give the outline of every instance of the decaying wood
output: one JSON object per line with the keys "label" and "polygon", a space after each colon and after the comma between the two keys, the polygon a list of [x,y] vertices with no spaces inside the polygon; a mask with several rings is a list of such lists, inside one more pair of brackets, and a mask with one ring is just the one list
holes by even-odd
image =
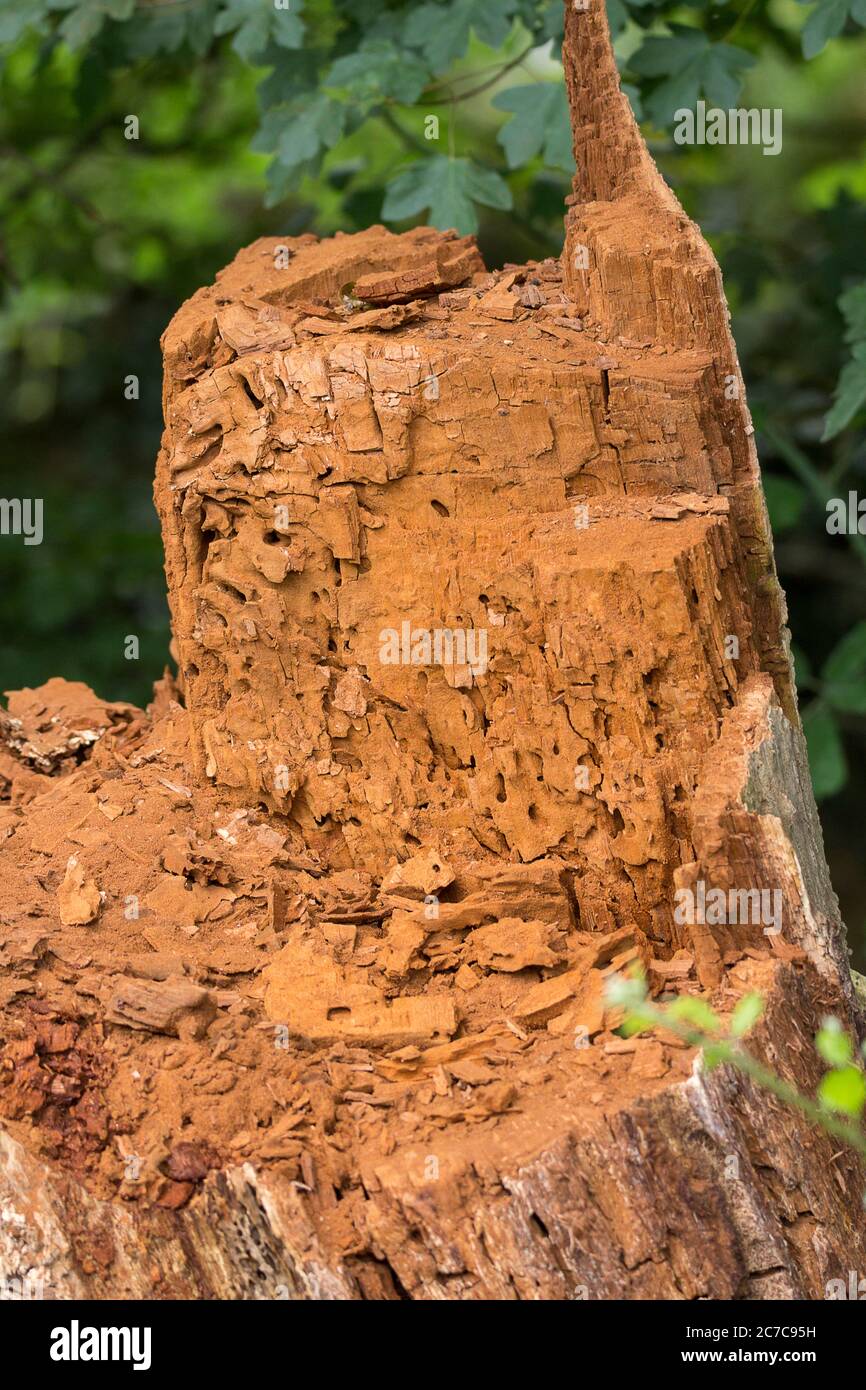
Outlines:
{"label": "decaying wood", "polygon": [[[735,1073],[711,1072],[672,1035],[623,1039],[605,993],[611,975],[640,962],[654,992],[701,994],[724,1014],[750,989],[769,1001],[753,1047],[780,1074],[809,1092],[820,1077],[811,1037],[828,1010],[861,1027],[813,800],[750,421],[716,262],[656,171],[619,87],[601,0],[567,8],[565,62],[578,164],[563,259],[487,274],[471,240],[432,230],[258,241],[179,311],[164,337],[166,429],[156,475],[180,690],[166,679],[146,715],[58,682],[10,701],[0,772],[10,803],[0,819],[1,1004],[0,1274],[58,1297],[417,1299],[814,1298],[866,1259],[860,1166],[826,1137]],[[680,917],[677,898],[710,891],[749,910]]]}
{"label": "decaying wood", "polygon": [[[687,1080],[609,1113],[559,1091],[511,1122],[510,1131],[439,1148],[436,1176],[428,1153],[410,1145],[364,1175],[366,1243],[363,1251],[339,1259],[327,1245],[329,1198],[249,1163],[212,1176],[194,1203],[179,1213],[97,1200],[60,1170],[41,1164],[7,1134],[1,1134],[4,1278],[46,1288],[52,1297],[381,1298],[822,1298],[828,1281],[862,1265],[866,1248],[852,1195],[863,1175],[831,1142],[737,1076],[717,1073]],[[793,967],[782,964],[759,979],[773,1002],[760,1042],[784,1075],[815,1084],[811,1037],[816,1021],[811,993]]]}
{"label": "decaying wood", "polygon": [[129,1027],[145,1029],[177,1036],[202,1037],[216,1014],[216,1006],[212,997],[206,990],[181,980],[148,981],[120,977],[108,999],[106,1017],[111,1021]]}

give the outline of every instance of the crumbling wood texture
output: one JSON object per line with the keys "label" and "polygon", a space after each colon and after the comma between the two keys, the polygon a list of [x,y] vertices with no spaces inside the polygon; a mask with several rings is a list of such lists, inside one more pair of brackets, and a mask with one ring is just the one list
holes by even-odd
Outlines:
{"label": "crumbling wood texture", "polygon": [[[715,260],[656,172],[619,88],[601,0],[567,11],[565,57],[578,167],[563,259],[487,273],[471,240],[432,230],[257,242],[181,309],[165,334],[165,429],[156,482],[183,708],[169,679],[145,714],[60,681],[10,700],[0,766],[8,803],[0,818],[2,1008],[0,1270],[7,1280],[41,1282],[48,1296],[384,1299],[814,1298],[866,1259],[859,1165],[825,1136],[732,1073],[702,1074],[697,1056],[671,1036],[622,1039],[604,991],[611,974],[641,962],[655,993],[702,994],[724,1015],[750,989],[769,1001],[754,1047],[782,1076],[811,1091],[819,1080],[811,1035],[829,1009],[860,1028],[811,791],[750,421]],[[687,921],[674,908],[686,889],[782,900],[781,921],[750,915]]]}
{"label": "crumbling wood texture", "polygon": [[[440,1146],[442,1168],[434,1179],[427,1149],[409,1144],[361,1175],[364,1186],[363,1246],[339,1255],[325,1234],[337,1218],[332,1196],[311,1193],[262,1166],[248,1164],[214,1175],[191,1205],[180,1213],[98,1200],[62,1171],[41,1163],[2,1132],[3,1277],[43,1285],[57,1298],[388,1299],[763,1299],[822,1298],[828,1281],[861,1264],[866,1246],[853,1195],[863,1177],[847,1154],[735,1074],[697,1075],[612,1111],[596,1108],[556,1087],[504,1127]],[[747,982],[767,989],[773,1002],[759,1044],[786,1076],[815,1085],[811,1038],[816,1022],[814,995],[797,970],[770,965]],[[7,1218],[12,1212],[26,1217],[19,1227]]]}

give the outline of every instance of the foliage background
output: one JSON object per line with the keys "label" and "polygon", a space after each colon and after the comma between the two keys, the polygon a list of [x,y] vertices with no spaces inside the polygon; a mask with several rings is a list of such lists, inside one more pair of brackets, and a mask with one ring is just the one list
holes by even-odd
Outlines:
{"label": "foliage background", "polygon": [[[0,413],[0,495],[44,497],[47,533],[41,547],[0,536],[0,620],[3,688],[34,685],[54,674],[85,680],[104,696],[144,702],[165,661],[168,637],[160,541],[149,494],[161,426],[159,335],[178,304],[256,235],[356,230],[380,220],[398,229],[425,220],[475,231],[489,266],[559,253],[571,161],[558,46],[563,15],[558,0],[0,0]],[[866,963],[866,865],[861,847],[866,733],[866,537],[827,534],[825,499],[866,488],[866,0],[732,0],[728,3],[607,0],[621,71],[656,159],[721,260],[759,445],[796,650],[801,699],[833,876],[859,965]],[[773,159],[754,147],[685,147],[674,144],[672,112],[701,98],[712,104],[782,108],[783,152]],[[124,659],[124,637],[140,637],[140,660]],[[126,400],[124,382],[139,377],[140,398]],[[439,139],[426,139],[431,115],[439,118]],[[131,114],[138,119],[138,139],[126,139]]]}

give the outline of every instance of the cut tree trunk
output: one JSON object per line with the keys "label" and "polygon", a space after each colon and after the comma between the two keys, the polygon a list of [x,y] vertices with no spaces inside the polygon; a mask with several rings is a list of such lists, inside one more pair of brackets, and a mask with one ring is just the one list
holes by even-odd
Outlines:
{"label": "cut tree trunk", "polygon": [[[10,702],[3,773],[10,789],[0,865],[36,855],[25,908],[4,888],[4,984],[0,1273],[60,1297],[413,1299],[814,1298],[866,1259],[861,1164],[780,1102],[724,1068],[707,1074],[673,1035],[624,1039],[603,991],[612,973],[641,961],[654,992],[701,994],[724,1014],[750,989],[764,994],[768,1009],[749,1045],[784,1078],[813,1093],[820,1074],[812,1036],[828,1010],[861,1029],[813,800],[753,436],[716,261],[656,171],[619,85],[601,0],[587,9],[567,8],[564,56],[578,162],[563,259],[486,274],[472,240],[430,230],[256,242],[182,308],[165,334],[165,431],[156,482],[183,709],[166,681],[146,716],[56,682]],[[721,889],[729,906],[720,923],[675,909]]]}

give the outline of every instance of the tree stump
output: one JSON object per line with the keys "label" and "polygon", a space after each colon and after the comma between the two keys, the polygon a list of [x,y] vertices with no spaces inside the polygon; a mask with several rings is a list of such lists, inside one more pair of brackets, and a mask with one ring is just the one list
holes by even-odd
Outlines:
{"label": "tree stump", "polygon": [[562,259],[486,273],[472,240],[431,230],[256,242],[182,308],[165,334],[165,430],[156,481],[179,677],[162,681],[146,714],[60,680],[13,696],[3,726],[2,888],[0,1275],[53,1297],[400,1299],[812,1298],[866,1259],[861,1202],[864,1174],[851,1156],[737,1074],[711,1072],[672,1035],[624,1039],[604,991],[611,974],[642,962],[655,993],[702,993],[724,1014],[750,989],[768,998],[754,1049],[783,1076],[813,1090],[819,1075],[811,1036],[830,1008],[858,1027],[845,946],[810,785],[754,441],[716,262],[654,167],[619,86],[601,0],[567,9],[565,61],[578,167]]}

